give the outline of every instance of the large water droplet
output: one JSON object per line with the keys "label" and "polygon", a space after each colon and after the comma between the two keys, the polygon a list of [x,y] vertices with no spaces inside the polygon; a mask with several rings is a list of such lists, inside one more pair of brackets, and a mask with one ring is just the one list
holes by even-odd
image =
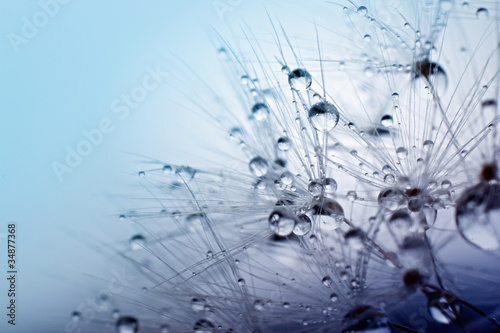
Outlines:
{"label": "large water droplet", "polygon": [[307,89],[311,86],[312,82],[312,78],[310,74],[306,69],[298,68],[289,73],[288,77],[288,81],[289,83],[291,88],[298,91],[303,91]]}
{"label": "large water droplet", "polygon": [[460,312],[460,307],[458,303],[451,300],[442,295],[438,292],[434,292],[426,295],[428,298],[428,310],[430,315],[438,322],[444,324],[449,324],[452,322],[457,320],[457,316]]}
{"label": "large water droplet", "polygon": [[326,178],[324,181],[324,191],[327,193],[335,193],[337,189],[337,182],[332,178]]}
{"label": "large water droplet", "polygon": [[298,236],[303,236],[307,234],[311,229],[312,224],[311,220],[307,215],[303,214],[297,217],[297,222],[293,230],[293,233]]}
{"label": "large water droplet", "polygon": [[324,132],[330,131],[332,129],[337,125],[339,118],[339,113],[337,109],[333,104],[326,102],[320,102],[313,105],[310,109],[308,115],[311,122],[314,128],[319,131]]}
{"label": "large water droplet", "polygon": [[488,10],[486,8],[482,7],[477,9],[476,14],[477,18],[481,20],[486,20],[488,18],[489,14]]}
{"label": "large water droplet", "polygon": [[283,237],[289,236],[293,231],[295,227],[296,223],[296,219],[294,215],[290,212],[282,208],[280,208],[275,210],[270,214],[269,219],[269,226],[272,231],[277,235]]}
{"label": "large water droplet", "polygon": [[403,159],[407,158],[408,154],[408,150],[407,149],[403,147],[400,147],[396,149],[396,154],[399,159]]}
{"label": "large water droplet", "polygon": [[267,174],[269,167],[269,165],[267,161],[263,158],[259,156],[257,156],[252,159],[249,164],[249,168],[252,173],[257,177],[261,177]]}
{"label": "large water droplet", "polygon": [[344,212],[342,207],[337,201],[327,198],[323,198],[313,203],[312,211],[312,215],[317,225],[319,225],[322,229],[327,230],[334,230],[340,226],[344,219]]}
{"label": "large water droplet", "polygon": [[368,12],[368,10],[365,6],[361,6],[357,8],[357,13],[361,15],[366,16]]}
{"label": "large water droplet", "polygon": [[333,282],[330,276],[327,276],[323,277],[322,281],[323,285],[327,287],[331,286]]}
{"label": "large water droplet", "polygon": [[133,317],[129,316],[121,316],[116,323],[116,327],[117,333],[137,333],[139,328],[139,324],[137,319]]}
{"label": "large water droplet", "polygon": [[348,312],[344,317],[342,321],[342,333],[366,333],[370,332],[383,333],[393,333],[393,326],[385,312],[368,305],[360,305]]}
{"label": "large water droplet", "polygon": [[381,191],[378,197],[378,202],[381,206],[390,210],[394,210],[396,209],[405,203],[405,198],[403,192],[397,188],[388,188]]}
{"label": "large water droplet", "polygon": [[485,250],[494,250],[500,248],[500,242],[499,238],[500,232],[500,184],[491,184],[484,182],[465,190],[456,203],[456,223],[460,232],[465,239],[474,245]]}

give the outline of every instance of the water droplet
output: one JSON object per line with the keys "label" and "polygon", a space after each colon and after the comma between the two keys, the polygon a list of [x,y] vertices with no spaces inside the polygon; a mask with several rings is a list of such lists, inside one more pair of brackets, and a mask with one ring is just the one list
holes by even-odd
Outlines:
{"label": "water droplet", "polygon": [[258,121],[261,121],[267,118],[269,114],[269,110],[266,104],[262,103],[256,103],[252,108],[251,112],[252,112],[253,117]]}
{"label": "water droplet", "polygon": [[327,198],[323,198],[319,200],[314,202],[313,201],[312,214],[313,218],[318,226],[325,230],[334,230],[340,226],[344,219],[344,212],[342,207],[337,201]]}
{"label": "water droplet", "polygon": [[363,38],[365,42],[370,42],[371,40],[371,35],[367,34],[365,34]]}
{"label": "water droplet", "polygon": [[365,6],[361,6],[357,8],[357,13],[361,15],[366,16],[368,12],[368,10]]}
{"label": "water droplet", "polygon": [[409,213],[406,209],[401,209],[394,212],[389,219],[389,222],[391,226],[394,230],[400,234],[406,234],[410,229],[413,225],[413,221]]}
{"label": "water droplet", "polygon": [[330,276],[325,276],[324,278],[323,276],[322,282],[324,286],[329,287],[331,286],[333,282]]}
{"label": "water droplet", "polygon": [[206,259],[209,260],[211,260],[213,257],[213,253],[212,251],[208,251],[206,255]]}
{"label": "water droplet", "polygon": [[476,12],[476,17],[480,20],[486,20],[488,18],[489,14],[488,10],[486,8],[482,7],[480,8],[478,8]]}
{"label": "water droplet", "polygon": [[295,227],[296,223],[296,219],[294,215],[285,209],[281,208],[275,210],[270,214],[269,219],[269,226],[272,231],[277,235],[283,237],[289,236],[293,231]]}
{"label": "water droplet", "polygon": [[245,282],[246,283],[244,279],[243,278],[239,278],[237,282],[239,286],[245,286]]}
{"label": "water droplet", "polygon": [[388,317],[382,310],[366,305],[360,305],[348,312],[344,317],[342,321],[342,333],[362,333],[366,332],[389,333],[393,333],[393,326]]}
{"label": "water droplet", "polygon": [[286,171],[282,173],[280,177],[280,182],[284,185],[291,185],[293,182],[293,174],[290,172],[288,171]]}
{"label": "water droplet", "polygon": [[330,301],[333,302],[337,302],[339,298],[337,294],[336,293],[332,293],[330,296]]}
{"label": "water droplet", "polygon": [[388,174],[384,176],[384,182],[388,184],[393,184],[395,181],[395,176],[391,174]]}
{"label": "water droplet", "polygon": [[139,328],[139,324],[137,319],[133,317],[129,316],[122,316],[124,317],[120,317],[116,323],[116,328],[118,333],[137,333]]}
{"label": "water droplet", "polygon": [[387,174],[392,173],[393,170],[391,166],[387,165],[386,165],[384,166],[383,166],[382,170],[384,174]]}
{"label": "water droplet", "polygon": [[320,102],[313,105],[310,109],[308,113],[309,118],[314,128],[319,131],[324,132],[330,131],[332,129],[337,125],[339,118],[339,113],[337,109],[333,104],[326,102]]}
{"label": "water droplet", "polygon": [[443,68],[438,64],[426,59],[415,63],[415,71],[414,78],[417,79],[423,78],[424,80],[423,85],[426,86],[430,85],[439,93],[443,93],[447,87],[447,76]]}
{"label": "water droplet", "polygon": [[204,310],[206,301],[203,299],[193,298],[191,301],[191,306],[192,310],[196,312],[200,312]]}
{"label": "water droplet", "polygon": [[215,332],[215,328],[214,324],[210,321],[206,319],[199,319],[195,324],[193,328],[194,332],[195,333],[211,333]]}
{"label": "water droplet", "polygon": [[450,189],[452,185],[452,183],[448,180],[443,180],[441,183],[441,187],[444,189]]}
{"label": "water droplet", "polygon": [[324,187],[320,180],[314,180],[309,183],[308,188],[309,192],[315,197],[318,197],[322,195],[324,190]]}
{"label": "water droplet", "polygon": [[166,174],[170,174],[172,171],[172,167],[169,165],[164,165],[162,169],[163,173]]}
{"label": "water droplet", "polygon": [[356,191],[348,191],[346,195],[346,198],[351,202],[352,202],[357,199],[357,195]]}
{"label": "water droplet", "polygon": [[384,115],[381,119],[381,125],[388,128],[392,127],[394,122],[393,121],[393,117],[389,115]]}
{"label": "water droplet", "polygon": [[249,164],[249,168],[252,173],[257,177],[261,177],[267,174],[269,167],[268,162],[263,158],[259,156],[257,156],[252,159]]}
{"label": "water droplet", "polygon": [[142,178],[145,177],[145,172],[144,171],[140,171],[138,174],[138,176]]}
{"label": "water droplet", "polygon": [[286,75],[289,75],[290,73],[290,69],[287,65],[283,65],[281,69],[281,72]]}
{"label": "water droplet", "polygon": [[444,324],[449,324],[452,322],[457,320],[457,316],[460,312],[460,307],[458,303],[448,299],[439,292],[433,292],[426,295],[428,299],[428,310],[430,315],[438,322]]}
{"label": "water droplet", "polygon": [[434,144],[435,143],[431,140],[425,140],[423,143],[423,148],[426,150],[431,150],[433,148]]}
{"label": "water droplet", "polygon": [[409,199],[408,204],[408,209],[413,212],[417,212],[421,211],[423,207],[423,203],[422,199],[417,197],[418,198],[413,198]]}
{"label": "water droplet", "polygon": [[378,197],[378,202],[381,206],[390,210],[394,210],[401,206],[405,204],[405,198],[403,192],[396,188],[388,188],[381,191]]}
{"label": "water droplet", "polygon": [[326,178],[324,181],[324,191],[327,193],[335,193],[337,189],[337,182],[332,178]]}
{"label": "water droplet", "polygon": [[169,325],[165,325],[167,324],[160,326],[160,333],[168,333],[170,332],[170,328]]}
{"label": "water droplet", "polygon": [[348,246],[349,246],[353,249],[358,251],[364,249],[364,243],[366,236],[365,232],[362,230],[358,228],[353,228],[348,231],[344,236],[345,239]]}
{"label": "water droplet", "polygon": [[400,147],[396,149],[396,154],[399,159],[403,159],[407,158],[408,154],[408,150],[407,149],[403,147]]}
{"label": "water droplet", "polygon": [[254,303],[254,309],[258,311],[264,310],[263,309],[264,307],[264,303],[262,301],[258,300],[257,299]]}
{"label": "water droplet", "polygon": [[303,236],[307,234],[311,230],[311,226],[312,226],[311,220],[307,215],[303,214],[297,217],[297,222],[293,230],[293,233],[298,236]]}
{"label": "water droplet", "polygon": [[188,166],[177,166],[175,170],[175,173],[185,181],[189,181],[194,178],[196,171],[196,170]]}
{"label": "water droplet", "polygon": [[71,320],[75,322],[78,322],[81,318],[82,317],[80,312],[76,311],[72,312],[71,316]]}
{"label": "water droplet", "polygon": [[500,184],[491,184],[484,182],[465,190],[457,201],[455,214],[457,226],[461,234],[467,241],[480,248],[486,250],[495,250],[500,248],[500,240],[498,236],[500,233],[500,225],[498,222],[500,218]]}
{"label": "water droplet", "polygon": [[312,78],[310,74],[306,69],[298,68],[289,73],[288,77],[288,81],[290,85],[291,88],[298,91],[302,91],[306,90],[311,86],[312,82]]}
{"label": "water droplet", "polygon": [[292,142],[290,138],[286,137],[280,137],[277,142],[277,146],[279,150],[283,151],[287,151],[291,149],[292,145]]}
{"label": "water droplet", "polygon": [[130,245],[132,250],[138,250],[144,248],[146,244],[146,241],[143,235],[137,234],[130,239]]}

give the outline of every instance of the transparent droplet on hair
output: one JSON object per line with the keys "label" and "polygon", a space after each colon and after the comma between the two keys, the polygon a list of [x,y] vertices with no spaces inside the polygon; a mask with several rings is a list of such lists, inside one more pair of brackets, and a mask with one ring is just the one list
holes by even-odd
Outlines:
{"label": "transparent droplet on hair", "polygon": [[295,227],[296,223],[296,219],[294,215],[290,212],[285,209],[280,208],[273,211],[270,215],[268,220],[270,229],[277,235],[283,237],[289,236],[293,231]]}
{"label": "transparent droplet on hair", "polygon": [[287,170],[280,175],[280,182],[284,185],[291,185],[293,182],[293,174]]}
{"label": "transparent droplet on hair", "polygon": [[205,308],[205,300],[197,298],[193,298],[191,301],[191,306],[192,310],[196,312],[200,312],[204,310]]}
{"label": "transparent droplet on hair", "polygon": [[431,150],[433,148],[434,144],[435,143],[431,140],[425,140],[423,143],[423,148],[426,150]]}
{"label": "transparent droplet on hair", "polygon": [[312,78],[309,72],[305,69],[301,68],[297,68],[288,74],[288,81],[290,85],[291,88],[298,91],[304,91],[308,89],[311,85],[312,83]]}
{"label": "transparent droplet on hair", "polygon": [[407,149],[403,147],[400,147],[396,149],[396,154],[399,159],[406,159],[408,155],[408,151]]}
{"label": "transparent droplet on hair", "polygon": [[480,8],[478,8],[476,12],[476,17],[480,20],[485,20],[487,19],[489,15],[489,11],[486,8],[482,7]]}
{"label": "transparent droplet on hair", "polygon": [[460,313],[460,307],[458,303],[451,300],[442,295],[438,292],[434,292],[426,295],[428,299],[428,310],[433,319],[442,324],[449,324],[457,320],[457,317]]}
{"label": "transparent droplet on hair", "polygon": [[266,104],[262,103],[256,103],[252,108],[251,112],[252,112],[253,117],[258,121],[261,121],[267,118],[269,114],[269,110]]}
{"label": "transparent droplet on hair", "polygon": [[461,234],[467,241],[480,248],[486,250],[495,250],[500,248],[500,241],[499,237],[500,233],[500,184],[481,183],[465,190],[457,201],[455,214],[457,226]]}
{"label": "transparent droplet on hair", "polygon": [[314,180],[309,183],[308,188],[309,192],[315,197],[318,197],[322,195],[324,190],[324,187],[321,181],[319,180]]}
{"label": "transparent droplet on hair", "polygon": [[394,122],[393,119],[393,117],[389,115],[383,115],[381,119],[381,125],[388,128],[392,127]]}
{"label": "transparent droplet on hair", "polygon": [[75,311],[74,312],[73,311],[71,315],[71,319],[74,323],[75,322],[81,321],[80,320],[82,316],[80,312],[76,311]]}
{"label": "transparent droplet on hair", "polygon": [[331,194],[336,192],[337,188],[337,182],[332,178],[326,178],[324,181],[324,191],[327,193]]}
{"label": "transparent droplet on hair", "polygon": [[361,15],[366,16],[368,12],[368,10],[365,6],[361,6],[357,8],[357,13]]}
{"label": "transparent droplet on hair", "polygon": [[330,301],[333,302],[337,302],[339,298],[337,294],[336,293],[332,293],[330,296]]}
{"label": "transparent droplet on hair", "polygon": [[144,247],[146,243],[144,236],[137,234],[130,239],[130,246],[132,250],[138,250],[144,248]]}
{"label": "transparent droplet on hair", "polygon": [[410,215],[408,211],[405,209],[399,209],[401,210],[397,210],[390,216],[389,221],[389,223],[395,232],[396,232],[400,234],[406,234],[410,229],[413,225],[413,220]]}
{"label": "transparent droplet on hair", "polygon": [[129,316],[122,316],[124,317],[120,317],[116,323],[116,329],[118,333],[137,333],[139,328],[139,324],[137,319],[133,317]]}
{"label": "transparent droplet on hair", "polygon": [[323,285],[327,287],[331,286],[333,282],[330,276],[327,276],[323,277],[322,281]]}
{"label": "transparent droplet on hair", "polygon": [[292,145],[292,140],[288,137],[280,137],[277,141],[277,146],[279,150],[283,151],[287,151],[291,149]]}
{"label": "transparent droplet on hair", "polygon": [[172,167],[169,165],[164,165],[162,169],[163,173],[166,174],[170,174],[172,171]]}
{"label": "transparent droplet on hair", "polygon": [[144,178],[145,176],[145,172],[144,171],[140,171],[138,174],[139,177]]}
{"label": "transparent droplet on hair", "polygon": [[215,332],[215,328],[214,324],[210,321],[206,319],[199,319],[194,325],[193,329],[194,333],[211,333]]}
{"label": "transparent droplet on hair", "polygon": [[394,210],[398,208],[403,205],[404,205],[405,201],[405,199],[404,195],[400,189],[396,188],[388,188],[381,191],[378,197],[378,202],[381,206],[390,210]]}
{"label": "transparent droplet on hair", "polygon": [[296,224],[293,230],[293,233],[298,236],[303,236],[307,234],[311,230],[312,224],[311,220],[307,215],[303,214],[298,216],[297,215],[297,219]]}
{"label": "transparent droplet on hair", "polygon": [[249,168],[252,173],[257,177],[261,177],[267,174],[269,167],[269,165],[267,161],[263,158],[259,156],[257,156],[252,159],[249,164]]}
{"label": "transparent droplet on hair", "polygon": [[365,244],[364,243],[366,236],[364,231],[358,228],[355,228],[350,230],[344,235],[347,245],[353,249],[358,251],[364,249]]}
{"label": "transparent droplet on hair", "polygon": [[344,212],[342,207],[337,201],[327,198],[323,198],[318,200],[313,203],[312,212],[313,219],[315,223],[325,230],[334,230],[338,228],[344,219]]}
{"label": "transparent droplet on hair", "polygon": [[326,102],[320,102],[315,104],[309,109],[308,116],[311,122],[313,127],[317,130],[321,132],[327,132],[333,129],[337,125],[339,118],[339,113],[337,109],[333,104]]}

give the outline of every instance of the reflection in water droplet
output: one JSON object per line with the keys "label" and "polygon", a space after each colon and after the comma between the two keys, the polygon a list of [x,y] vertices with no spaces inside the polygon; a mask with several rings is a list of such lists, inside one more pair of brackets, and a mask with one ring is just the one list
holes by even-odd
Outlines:
{"label": "reflection in water droplet", "polygon": [[337,109],[333,104],[326,102],[320,102],[313,105],[310,109],[308,113],[309,118],[314,128],[319,131],[323,132],[327,132],[333,129],[337,125],[339,118],[339,113]]}
{"label": "reflection in water droplet", "polygon": [[312,82],[312,78],[310,74],[306,69],[298,68],[289,73],[288,77],[288,81],[290,85],[291,88],[298,91],[302,91],[306,90],[311,86]]}
{"label": "reflection in water droplet", "polygon": [[261,177],[267,174],[269,167],[268,162],[263,158],[259,156],[257,156],[252,159],[249,163],[249,168],[252,173],[257,177]]}
{"label": "reflection in water droplet", "polygon": [[294,215],[290,212],[282,208],[280,208],[273,211],[270,215],[268,220],[270,229],[277,235],[283,237],[289,236],[293,231],[295,227],[296,223],[296,219]]}

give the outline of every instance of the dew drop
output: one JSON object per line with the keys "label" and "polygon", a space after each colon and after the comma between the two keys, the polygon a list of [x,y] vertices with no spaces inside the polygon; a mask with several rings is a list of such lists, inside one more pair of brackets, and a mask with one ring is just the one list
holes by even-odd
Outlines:
{"label": "dew drop", "polygon": [[393,184],[395,182],[395,178],[394,175],[390,174],[388,174],[384,176],[384,182],[388,184]]}
{"label": "dew drop", "polygon": [[357,13],[361,15],[366,16],[368,12],[368,10],[365,6],[361,6],[357,8]]}
{"label": "dew drop", "polygon": [[286,151],[290,150],[292,146],[292,142],[290,138],[288,137],[280,137],[277,141],[277,145],[278,149],[282,151]]}
{"label": "dew drop", "polygon": [[244,279],[243,278],[239,278],[237,282],[239,286],[245,286],[246,283]]}
{"label": "dew drop", "polygon": [[348,191],[346,195],[346,198],[351,202],[355,201],[357,199],[357,195],[356,191]]}
{"label": "dew drop", "polygon": [[303,214],[297,217],[297,222],[293,230],[293,233],[298,236],[303,236],[307,234],[311,230],[311,226],[312,226],[311,220],[307,215]]}
{"label": "dew drop", "polygon": [[338,228],[344,219],[344,212],[342,207],[337,201],[327,198],[321,198],[323,199],[314,202],[312,209],[312,215],[317,225],[319,225],[322,229],[327,230],[334,230]]}
{"label": "dew drop", "polygon": [[146,241],[143,235],[138,234],[134,236],[129,241],[131,249],[135,251],[141,249],[145,247]]}
{"label": "dew drop", "polygon": [[384,115],[381,119],[381,125],[387,128],[388,128],[392,127],[394,122],[393,121],[393,117],[389,115]]}
{"label": "dew drop", "polygon": [[163,173],[166,174],[170,174],[172,171],[172,167],[169,165],[164,165],[162,169]]}
{"label": "dew drop", "polygon": [[337,189],[337,182],[332,178],[326,178],[324,181],[324,191],[327,193],[335,193]]}
{"label": "dew drop", "polygon": [[308,188],[309,192],[315,197],[318,197],[322,195],[324,190],[324,187],[320,180],[314,180],[309,183]]}
{"label": "dew drop", "polygon": [[210,321],[206,319],[200,319],[195,323],[193,328],[194,332],[195,333],[211,333],[215,332],[215,328],[214,324]]}
{"label": "dew drop", "polygon": [[452,322],[457,320],[456,314],[460,314],[460,308],[459,304],[453,301],[448,299],[439,292],[431,293],[426,295],[428,299],[428,310],[430,315],[438,322],[444,324],[449,324]]}
{"label": "dew drop", "polygon": [[403,147],[400,147],[396,149],[396,154],[399,159],[406,159],[408,155],[408,151],[407,149]]}
{"label": "dew drop", "polygon": [[288,74],[288,81],[290,85],[291,88],[297,91],[302,91],[306,90],[311,86],[312,82],[312,78],[310,74],[306,69],[298,68]]}
{"label": "dew drop", "polygon": [[431,140],[425,140],[423,143],[423,148],[426,150],[431,150],[433,148],[434,144],[435,143]]}
{"label": "dew drop", "polygon": [[296,219],[294,215],[283,208],[280,208],[273,211],[270,215],[268,220],[270,229],[277,235],[283,237],[289,236],[293,231],[296,225]]}
{"label": "dew drop", "polygon": [[170,328],[169,325],[165,325],[167,324],[160,326],[160,333],[168,333],[170,332]]}
{"label": "dew drop", "polygon": [[485,250],[495,250],[500,248],[500,241],[498,235],[500,235],[500,225],[498,222],[500,219],[500,184],[492,184],[484,182],[465,190],[457,201],[455,214],[457,226],[462,236],[473,245]]}
{"label": "dew drop", "polygon": [[200,312],[204,310],[205,308],[205,303],[206,303],[204,299],[193,298],[191,301],[191,306],[192,310],[196,312]]}
{"label": "dew drop", "polygon": [[116,329],[118,333],[136,333],[138,332],[139,324],[137,319],[133,317],[129,316],[122,316],[124,317],[120,317],[116,323]]}
{"label": "dew drop", "polygon": [[324,278],[323,276],[322,282],[324,286],[329,287],[331,286],[333,282],[330,276],[325,276]]}
{"label": "dew drop", "polygon": [[287,170],[280,175],[280,182],[284,185],[291,185],[293,182],[293,174]]}
{"label": "dew drop", "polygon": [[378,202],[381,206],[390,210],[394,210],[401,206],[405,204],[405,198],[403,192],[396,188],[388,188],[381,191],[378,197]]}
{"label": "dew drop", "polygon": [[262,103],[256,103],[252,108],[251,112],[252,112],[253,117],[258,121],[266,120],[269,114],[269,110],[266,104]]}
{"label": "dew drop", "polygon": [[488,10],[486,8],[482,7],[480,8],[478,8],[476,12],[476,17],[480,20],[486,20],[488,18],[489,14]]}
{"label": "dew drop", "polygon": [[330,301],[333,302],[337,302],[339,298],[337,294],[336,293],[332,293],[330,296]]}
{"label": "dew drop", "polygon": [[249,168],[252,173],[257,177],[261,177],[267,174],[269,167],[269,165],[267,161],[263,158],[259,156],[257,156],[252,159],[249,164]]}
{"label": "dew drop", "polygon": [[344,235],[345,240],[348,246],[349,246],[353,249],[358,251],[364,249],[364,243],[366,236],[363,230],[362,230],[358,228],[354,228],[350,230]]}
{"label": "dew drop", "polygon": [[138,174],[139,177],[144,178],[145,176],[145,172],[144,171],[140,171]]}
{"label": "dew drop", "polygon": [[395,231],[400,234],[404,234],[408,232],[413,225],[413,221],[409,213],[406,209],[401,209],[394,212],[389,219],[389,223],[394,230]]}
{"label": "dew drop", "polygon": [[370,42],[371,40],[371,35],[367,34],[365,34],[363,38],[365,42]]}
{"label": "dew drop", "polygon": [[308,115],[313,127],[317,130],[323,132],[327,132],[331,130],[336,127],[339,119],[339,113],[337,109],[333,104],[326,102],[320,102],[313,105],[310,109]]}
{"label": "dew drop", "polygon": [[287,65],[283,65],[281,69],[281,72],[286,75],[289,75],[290,73],[290,69]]}
{"label": "dew drop", "polygon": [[76,311],[74,311],[71,315],[71,319],[73,322],[77,322],[80,321],[80,320],[82,316],[80,312]]}

